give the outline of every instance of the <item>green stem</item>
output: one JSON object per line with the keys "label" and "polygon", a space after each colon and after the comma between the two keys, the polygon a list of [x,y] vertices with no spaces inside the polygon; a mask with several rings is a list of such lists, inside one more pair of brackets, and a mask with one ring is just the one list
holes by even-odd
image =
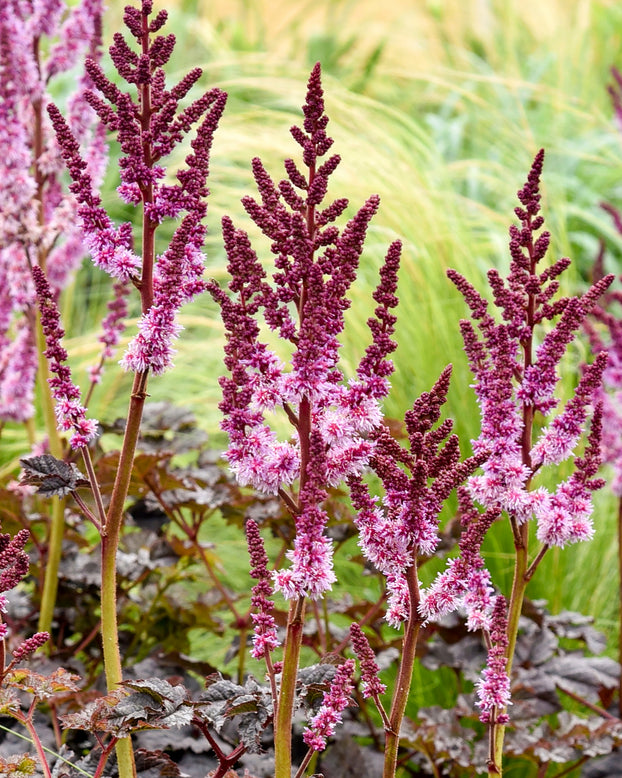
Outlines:
{"label": "green stem", "polygon": [[[102,540],[101,552],[102,558],[101,610],[104,665],[108,690],[114,690],[122,681],[122,665],[119,646],[117,612],[116,560],[124,514],[125,501],[127,497],[135,452],[140,430],[143,408],[147,394],[146,390],[148,373],[144,372],[135,374],[130,401],[124,438]],[[132,778],[136,775],[131,741],[130,737],[119,739],[116,748],[119,771],[119,778]]]}
{"label": "green stem", "polygon": [[291,604],[284,651],[282,676],[274,729],[275,765],[275,778],[291,778],[291,755],[292,721],[294,708],[296,684],[303,630],[305,603],[305,598],[301,597]]}
{"label": "green stem", "polygon": [[[525,522],[518,530],[521,541],[520,545],[516,543],[515,554],[515,568],[509,607],[507,632],[508,644],[506,651],[506,672],[511,679],[513,661],[519,626],[519,622],[528,581],[528,526]],[[502,776],[502,761],[505,730],[505,725],[497,725],[494,729],[493,737],[494,741],[493,761],[489,766],[489,776]]]}
{"label": "green stem", "polygon": [[[115,689],[122,680],[122,666],[118,638],[116,568],[116,560],[123,520],[124,511],[147,392],[148,370],[135,374],[129,406],[123,443],[117,472],[102,538],[102,579],[101,600],[104,664],[108,689]],[[137,285],[140,291],[142,313],[147,313],[153,303],[153,271],[155,260],[155,232],[157,224],[150,220],[143,205],[153,202],[154,193],[152,183],[141,187],[143,206],[142,235],[142,257],[141,278]],[[151,126],[152,109],[150,87],[150,82],[140,84],[140,118],[144,165],[152,167]],[[116,745],[119,778],[135,778],[136,774],[131,738],[120,738]],[[143,12],[141,44],[143,55],[149,55],[150,43],[148,14]]]}
{"label": "green stem", "polygon": [[389,726],[386,730],[383,778],[395,778],[398,757],[399,743],[399,734],[409,695],[411,685],[416,652],[417,641],[422,620],[418,614],[418,607],[420,599],[416,560],[407,572],[407,580],[410,598],[410,614],[405,629],[398,675],[394,691],[391,709],[389,716]]}

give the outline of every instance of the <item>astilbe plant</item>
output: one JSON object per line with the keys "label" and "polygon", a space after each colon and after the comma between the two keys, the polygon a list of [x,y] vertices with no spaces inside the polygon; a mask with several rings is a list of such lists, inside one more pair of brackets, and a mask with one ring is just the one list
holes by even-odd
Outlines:
{"label": "astilbe plant", "polygon": [[[593,350],[598,353],[606,349],[608,356],[607,364],[603,372],[603,380],[598,392],[598,400],[603,410],[603,432],[601,440],[601,454],[603,462],[608,466],[610,473],[609,488],[618,500],[617,523],[618,547],[618,573],[622,577],[622,321],[619,310],[622,300],[622,295],[619,290],[611,290],[604,294],[592,313],[592,317],[584,324]],[[620,714],[622,717],[622,674],[618,691],[619,697],[618,702]],[[619,597],[619,621],[622,626],[622,582]],[[602,275],[602,261],[598,261],[595,268],[595,275]],[[622,640],[619,647],[619,661],[622,666]]]}
{"label": "astilbe plant", "polygon": [[[35,315],[36,296],[31,274],[33,265],[45,269],[53,293],[56,297],[67,284],[85,254],[80,226],[73,216],[75,198],[63,185],[64,166],[56,138],[45,111],[51,99],[49,91],[60,75],[83,64],[85,53],[94,58],[100,57],[102,0],[84,0],[71,9],[63,0],[38,0],[28,3],[6,0],[0,9],[0,146],[2,150],[0,176],[0,194],[3,204],[0,220],[0,243],[2,364],[0,368],[0,416],[1,420],[28,421],[34,414],[33,396],[37,362]],[[78,89],[67,101],[67,122],[81,147],[90,176],[96,185],[100,184],[107,155],[102,129],[84,98],[84,90],[91,86],[90,76],[85,71],[79,76]]]}
{"label": "astilbe plant", "polygon": [[[33,268],[40,267],[47,274],[51,294],[56,301],[86,254],[82,232],[74,217],[76,200],[63,183],[64,165],[56,138],[45,111],[51,100],[50,91],[61,76],[78,68],[78,89],[67,99],[66,116],[94,184],[100,184],[107,157],[103,130],[84,98],[84,90],[92,84],[84,66],[85,54],[96,60],[100,55],[102,0],[83,0],[72,8],[62,0],[36,0],[30,3],[8,0],[0,6],[0,200],[0,353],[0,420],[25,423],[31,447],[37,443],[34,416],[35,384],[44,413],[48,448],[55,457],[63,456],[63,442],[56,428],[53,399],[48,386],[49,371],[43,352],[45,347],[37,313]],[[50,629],[55,598],[64,522],[64,505],[57,499],[52,506],[50,537],[39,623],[42,630]]]}
{"label": "astilbe plant", "polygon": [[[606,349],[609,356],[598,398],[603,408],[603,433],[601,443],[602,460],[610,467],[610,489],[618,499],[618,568],[620,579],[619,606],[619,623],[622,630],[622,319],[620,312],[622,293],[618,290],[608,290],[602,297],[585,326],[593,351],[597,353]],[[622,75],[616,66],[611,68],[613,82],[608,88],[618,125],[622,130]],[[611,217],[616,230],[622,235],[622,216],[617,207],[604,201],[601,206]],[[604,274],[605,246],[601,241],[601,249],[595,263],[593,272],[594,278],[601,278]],[[622,674],[619,686],[619,710],[622,717]],[[622,638],[619,645],[619,661],[622,666]]]}
{"label": "astilbe plant", "polygon": [[[486,507],[483,517],[494,511],[507,515],[514,539],[515,571],[507,606],[499,596],[481,600],[482,594],[491,584],[480,574],[472,578],[463,574],[460,563],[468,558],[461,542],[461,556],[423,593],[420,611],[425,618],[436,619],[462,605],[470,615],[476,604],[476,620],[485,631],[488,650],[488,665],[477,688],[482,719],[490,729],[489,774],[498,776],[502,771],[504,727],[508,720],[512,663],[526,587],[548,549],[590,539],[593,534],[591,493],[604,483],[595,477],[600,463],[602,406],[595,404],[608,354],[601,352],[584,368],[573,396],[556,416],[547,420],[560,401],[554,395],[561,376],[560,361],[584,320],[613,280],[609,275],[596,282],[582,297],[556,297],[559,287],[558,276],[569,266],[569,259],[560,259],[543,270],[538,269],[550,243],[540,212],[540,180],[545,152],[537,153],[526,183],[518,193],[520,204],[514,211],[521,225],[510,227],[510,271],[505,281],[496,270],[489,270],[488,278],[500,320],[496,320],[488,310],[489,303],[464,277],[451,270],[447,273],[468,302],[473,322],[463,319],[461,328],[481,413],[481,435],[474,442],[475,453],[486,453],[482,474],[472,475],[467,482],[468,498]],[[556,465],[574,456],[574,470],[552,490],[533,482],[542,468]],[[592,423],[583,457],[575,454],[592,408]],[[539,432],[535,431],[536,413],[544,420]],[[467,526],[485,519],[470,515]],[[529,536],[531,527],[535,524],[535,540]],[[545,324],[555,319],[559,320],[546,330]]]}
{"label": "astilbe plant", "polygon": [[[403,632],[397,678],[387,708],[376,656],[360,623],[351,624],[349,640],[360,667],[361,694],[375,703],[385,730],[384,778],[395,778],[403,722],[422,625],[458,609],[465,611],[467,630],[482,632],[489,659],[476,686],[481,719],[489,729],[489,774],[500,775],[519,619],[527,584],[548,549],[591,538],[591,492],[598,487],[602,409],[594,405],[608,357],[602,352],[583,370],[573,397],[550,422],[564,351],[613,278],[603,277],[582,297],[555,299],[567,259],[539,271],[550,241],[539,212],[543,152],[537,155],[515,211],[521,225],[510,228],[511,265],[507,281],[494,269],[488,276],[499,321],[488,312],[489,304],[459,273],[448,273],[471,309],[473,321],[461,325],[481,412],[481,434],[464,461],[450,420],[441,421],[451,375],[450,365],[404,416],[408,446],[401,445],[384,422],[381,405],[389,390],[401,243],[388,247],[368,324],[372,340],[349,380],[340,366],[340,338],[368,227],[380,204],[372,195],[340,230],[335,224],[349,206],[345,198],[326,203],[329,179],[341,161],[331,150],[319,64],[309,78],[302,125],[290,131],[302,150],[302,166],[285,159],[286,178],[276,183],[258,158],[252,164],[260,199],[243,198],[244,209],[269,241],[275,269],[270,280],[246,233],[225,216],[222,225],[230,279],[228,291],[202,279],[210,148],[227,96],[215,88],[186,105],[184,101],[202,76],[198,67],[168,89],[163,69],[173,52],[175,36],[158,34],[167,20],[165,10],[154,15],[151,0],[125,8],[124,22],[135,45],[117,33],[109,53],[118,74],[108,79],[95,56],[86,57],[85,90],[68,115],[42,95],[46,79],[77,61],[79,37],[97,55],[99,4],[86,0],[65,16],[61,0],[9,1],[0,8],[1,119],[0,139],[16,139],[4,185],[16,206],[3,213],[2,288],[0,395],[15,381],[14,364],[34,374],[34,341],[38,337],[41,375],[49,381],[50,453],[23,459],[23,487],[36,486],[40,495],[71,496],[101,536],[101,633],[108,695],[65,717],[64,726],[90,730],[102,748],[94,775],[100,776],[115,746],[120,778],[137,774],[129,734],[141,728],[192,724],[204,733],[219,763],[214,778],[224,778],[245,752],[258,751],[268,725],[274,728],[275,778],[292,778],[292,720],[298,703],[310,714],[301,738],[308,750],[295,770],[301,778],[341,721],[355,685],[353,658],[300,668],[306,611],[329,593],[335,583],[329,490],[346,484],[355,510],[354,524],[364,558],[385,580],[388,625]],[[171,368],[180,306],[206,290],[220,306],[226,337],[221,426],[230,438],[225,457],[239,484],[278,498],[289,514],[291,547],[271,568],[258,524],[250,518],[245,525],[253,580],[250,619],[236,618],[236,625],[253,625],[252,656],[265,662],[268,686],[240,676],[238,685],[213,673],[197,701],[184,688],[159,678],[124,682],[117,619],[117,558],[149,378]],[[115,285],[104,326],[102,359],[91,371],[91,389],[83,398],[68,368],[57,295],[83,245]],[[120,455],[102,471],[113,474],[110,494],[99,482],[91,449],[99,427],[88,415],[88,398],[119,338],[131,287],[140,292],[141,318],[121,364],[134,374]],[[49,639],[45,629],[15,646],[7,663],[7,628],[0,618],[2,700],[32,734],[45,775],[52,776],[31,718],[35,703],[60,690],[77,691],[73,680],[59,671],[54,676],[15,675],[16,665]],[[140,211],[141,246],[135,249],[132,224],[115,225],[98,194],[102,145],[101,129],[86,146],[87,104],[121,146],[119,196]],[[510,520],[516,560],[513,588],[506,596],[496,592],[481,549],[485,536],[504,515]],[[455,488],[462,531],[457,554],[425,589],[418,568],[439,547],[441,513]],[[0,602],[27,574],[26,529],[14,536],[0,535]],[[553,489],[534,483],[540,470],[575,456],[573,472]],[[162,161],[196,128],[183,168],[169,175]],[[240,741],[228,755],[216,736],[237,716]],[[168,246],[156,257],[156,230],[165,219],[179,220]],[[277,628],[274,598],[278,592],[290,605],[285,632]],[[41,38],[59,31],[45,68],[39,58]],[[29,418],[29,389],[21,396],[11,419]],[[23,716],[15,692],[33,690],[33,706]],[[29,104],[35,146],[17,114]],[[70,194],[61,194],[60,158],[71,176]],[[591,412],[592,422],[583,456],[574,455]],[[68,207],[76,210],[78,224],[62,228]],[[19,72],[33,89],[19,93]],[[81,454],[87,478],[73,463]],[[536,413],[543,417],[541,432],[535,433]],[[57,433],[69,433],[68,448]],[[322,702],[310,699],[322,688]],[[28,45],[14,48],[12,37]]]}
{"label": "astilbe plant", "polygon": [[[43,765],[47,765],[42,744],[33,721],[34,704],[25,715],[20,709],[19,703],[8,683],[15,668],[49,640],[50,635],[46,632],[39,632],[15,645],[12,650],[12,659],[8,659],[7,647],[11,637],[9,628],[2,618],[7,612],[7,595],[27,576],[30,564],[28,556],[24,549],[30,534],[27,529],[22,529],[13,538],[7,533],[0,533],[0,708],[23,724],[28,730]],[[1,755],[0,756],[0,768],[7,767]]]}
{"label": "astilbe plant", "polygon": [[[386,738],[383,777],[390,778],[396,774],[400,729],[409,696],[420,628],[427,616],[423,608],[418,568],[422,558],[433,554],[440,541],[439,528],[440,514],[449,495],[486,459],[483,452],[461,462],[458,438],[452,433],[452,420],[445,420],[437,426],[447,395],[451,371],[448,366],[430,392],[424,393],[404,417],[410,446],[408,450],[399,445],[384,427],[372,434],[376,444],[370,463],[383,485],[382,503],[378,505],[367,484],[358,476],[350,476],[349,483],[361,547],[367,559],[386,577],[389,606],[384,618],[394,627],[404,626],[398,673],[390,709],[386,713],[380,698],[382,691],[373,681],[371,659],[362,631],[355,624],[351,629],[353,647],[361,663],[365,688],[364,695],[373,698],[383,720]],[[471,609],[475,612],[485,610],[490,602],[489,587],[479,550],[484,534],[498,514],[494,511],[479,517],[473,517],[461,543],[462,557],[455,561],[453,573],[472,583]],[[437,598],[444,603],[455,597],[457,587],[444,580],[437,590]]]}
{"label": "astilbe plant", "polygon": [[[292,159],[284,161],[287,178],[275,184],[259,159],[252,160],[261,203],[249,197],[242,201],[247,212],[271,242],[275,270],[271,284],[245,232],[236,228],[227,216],[222,224],[231,277],[230,294],[211,283],[210,291],[220,306],[227,337],[225,363],[230,375],[220,379],[224,397],[220,405],[224,417],[223,428],[230,436],[226,456],[240,483],[281,497],[295,525],[294,547],[286,554],[291,564],[274,572],[274,587],[291,603],[281,661],[276,668],[271,658],[277,640],[270,614],[270,584],[260,548],[260,537],[253,525],[248,527],[254,574],[260,581],[254,590],[254,601],[261,611],[255,617],[254,656],[264,656],[274,694],[277,694],[276,669],[281,670],[278,696],[274,700],[275,776],[289,778],[291,769],[291,729],[306,604],[329,592],[334,581],[332,545],[324,530],[330,518],[324,506],[328,488],[364,471],[376,445],[372,434],[382,417],[379,401],[387,395],[392,365],[387,356],[396,348],[391,338],[395,318],[390,310],[398,303],[395,295],[400,246],[397,242],[389,248],[374,297],[378,305],[369,323],[373,339],[352,378],[346,382],[339,366],[339,335],[344,330],[344,313],[350,304],[346,295],[355,277],[368,225],[378,207],[378,198],[373,195],[340,231],[333,223],[347,209],[345,198],[325,204],[328,181],[340,161],[338,154],[327,156],[333,142],[327,133],[320,67],[316,65],[308,82],[303,127],[294,126],[290,132],[301,147],[304,173]],[[343,708],[349,682],[350,663],[343,667],[305,739],[311,750],[318,750],[338,717],[337,707]],[[260,318],[291,348],[288,365],[260,339]],[[282,440],[270,425],[268,415],[280,411],[291,426],[291,437]]]}
{"label": "astilbe plant", "polygon": [[[102,565],[101,610],[105,672],[109,689],[115,689],[122,679],[116,608],[116,559],[126,500],[150,373],[160,374],[172,365],[173,342],[179,331],[175,316],[182,305],[204,290],[202,246],[205,238],[206,188],[212,139],[227,97],[221,90],[211,89],[183,108],[180,104],[202,76],[201,68],[194,68],[176,85],[167,89],[163,68],[172,54],[176,36],[157,34],[167,21],[167,12],[162,10],[152,17],[152,0],[143,0],[140,8],[126,6],[124,23],[137,45],[137,50],[118,32],[109,51],[119,76],[131,87],[127,93],[106,76],[94,57],[86,58],[86,71],[93,88],[85,91],[82,99],[95,111],[104,126],[116,134],[121,150],[119,196],[142,211],[141,248],[135,252],[131,224],[115,225],[102,206],[95,177],[82,152],[73,127],[54,103],[46,106],[61,154],[73,181],[70,185],[83,241],[96,264],[118,282],[103,341],[108,350],[115,342],[123,313],[122,284],[134,286],[140,293],[142,314],[137,333],[131,341],[122,360],[123,367],[135,373],[130,399],[123,443],[110,499],[106,505],[97,481],[88,445],[96,433],[96,423],[86,418],[84,405],[65,365],[66,353],[60,342],[63,333],[46,268],[39,266],[33,271],[45,339],[45,355],[54,374],[50,381],[59,429],[72,431],[71,446],[82,453],[95,505],[86,512],[100,532]],[[163,161],[194,126],[198,125],[184,167],[176,172],[174,182],[167,181]],[[166,218],[181,217],[168,247],[156,258],[156,229]],[[130,740],[121,737],[117,749],[121,778],[130,778],[134,772]]]}

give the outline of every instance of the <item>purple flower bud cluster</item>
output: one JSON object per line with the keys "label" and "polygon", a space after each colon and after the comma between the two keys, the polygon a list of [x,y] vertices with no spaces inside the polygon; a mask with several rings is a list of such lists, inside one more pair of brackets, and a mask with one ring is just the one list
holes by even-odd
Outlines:
{"label": "purple flower bud cluster", "polygon": [[[367,484],[355,474],[348,479],[352,501],[357,513],[355,520],[359,533],[359,542],[366,557],[386,577],[389,596],[386,620],[395,627],[413,615],[406,578],[409,568],[416,564],[418,556],[432,554],[439,543],[438,524],[443,504],[454,488],[461,484],[485,460],[485,453],[480,453],[461,462],[457,435],[451,434],[452,422],[447,419],[435,427],[440,418],[442,405],[446,402],[451,372],[450,366],[445,369],[432,389],[421,396],[405,417],[409,443],[409,451],[402,447],[384,428],[374,434],[376,445],[370,464],[382,481],[384,492],[382,506],[378,506]],[[437,593],[431,594],[425,618],[437,611],[447,612],[464,589],[462,583],[446,588],[444,582]],[[464,571],[473,568],[473,575],[480,563],[470,560]]]}
{"label": "purple flower bud cluster", "polygon": [[[547,416],[559,404],[554,395],[559,378],[559,363],[581,324],[612,281],[614,276],[603,277],[582,297],[553,299],[559,288],[558,276],[568,267],[569,261],[563,258],[540,273],[538,267],[548,248],[549,235],[546,231],[537,235],[543,224],[540,208],[539,185],[544,155],[541,150],[536,157],[525,185],[517,194],[521,205],[514,210],[521,224],[510,227],[510,270],[506,283],[494,269],[488,275],[496,307],[500,310],[502,321],[498,323],[488,311],[488,302],[461,276],[451,269],[447,274],[464,296],[480,334],[469,320],[460,322],[465,348],[475,380],[475,389],[480,408],[482,423],[480,437],[474,443],[475,452],[489,452],[481,474],[468,479],[471,496],[485,506],[505,510],[518,526],[534,516],[538,523],[538,536],[548,545],[563,545],[592,537],[590,490],[598,483],[590,478],[569,479],[551,493],[543,487],[529,491],[534,473],[543,465],[557,464],[571,457],[583,431],[589,410],[597,393],[607,361],[606,354],[601,354],[584,371],[574,396],[559,415],[543,428],[535,445],[526,438],[535,411]],[[539,325],[560,316],[558,322],[547,331],[533,355],[534,332]]]}
{"label": "purple flower bud cluster", "polygon": [[[16,0],[6,0],[0,4],[0,197],[2,204],[0,216],[0,419],[23,421],[33,416],[33,390],[37,366],[33,312],[35,299],[30,267],[37,264],[45,267],[49,282],[55,294],[63,288],[85,254],[81,228],[74,218],[76,203],[73,194],[66,192],[62,182],[64,167],[56,139],[44,111],[49,101],[48,89],[56,77],[74,67],[86,52],[97,58],[100,43],[102,0],[85,0],[71,5],[61,0],[37,0],[27,3]],[[83,90],[91,84],[85,71],[79,78],[79,89],[67,101],[66,114],[91,178],[98,183],[102,178],[107,154],[101,129],[95,126],[95,116],[83,98]]]}
{"label": "purple flower bud cluster", "polygon": [[[287,178],[276,184],[258,159],[253,160],[253,171],[261,202],[249,197],[242,199],[247,213],[270,240],[275,268],[271,284],[245,232],[224,217],[223,232],[230,276],[229,295],[212,282],[208,288],[220,307],[226,332],[225,363],[231,375],[219,379],[224,394],[220,407],[224,415],[222,426],[230,438],[226,457],[239,482],[264,492],[281,495],[296,519],[296,543],[288,555],[293,567],[276,573],[276,584],[286,597],[303,596],[320,597],[333,583],[331,543],[323,536],[327,517],[321,505],[327,487],[364,470],[375,447],[372,434],[382,420],[380,401],[386,396],[393,367],[388,355],[396,348],[392,340],[400,243],[390,246],[374,298],[378,305],[368,323],[373,337],[357,369],[357,375],[346,382],[339,366],[339,339],[349,301],[346,294],[354,280],[368,225],[378,207],[379,199],[371,196],[341,231],[333,223],[348,206],[343,198],[324,205],[329,178],[340,162],[338,154],[324,158],[334,142],[326,133],[328,119],[325,113],[320,67],[316,64],[309,79],[302,126],[290,130],[302,150],[304,174],[293,159],[284,161]],[[260,320],[280,336],[284,351],[289,348],[289,363],[260,339]],[[280,410],[294,429],[291,438],[281,440],[265,417]]]}
{"label": "purple flower bud cluster", "polygon": [[37,633],[23,641],[12,651],[13,659],[12,664],[16,664],[27,658],[50,639],[50,634],[46,631]]}
{"label": "purple flower bud cluster", "polygon": [[460,553],[458,557],[450,559],[445,570],[439,573],[433,583],[426,589],[422,591],[419,612],[427,620],[438,620],[447,614],[459,608],[463,609],[467,616],[467,626],[468,630],[490,629],[494,599],[491,578],[481,555],[481,546],[487,532],[500,515],[499,509],[491,508],[481,513],[475,508],[466,486],[458,489],[459,512],[463,529],[459,543]]}
{"label": "purple flower bud cluster", "polygon": [[[73,180],[71,188],[79,204],[77,212],[85,234],[85,240],[96,264],[121,281],[132,281],[143,293],[143,312],[137,335],[130,344],[121,364],[128,370],[161,374],[171,365],[174,352],[172,344],[180,329],[175,319],[179,308],[205,289],[202,248],[205,239],[206,187],[212,138],[226,102],[226,94],[216,89],[208,91],[185,107],[179,106],[202,75],[201,68],[195,68],[171,89],[167,89],[163,67],[171,56],[175,43],[175,35],[156,35],[168,18],[164,10],[151,19],[152,0],[143,0],[141,8],[126,7],[123,21],[140,49],[135,51],[121,34],[115,34],[110,54],[118,73],[137,93],[136,97],[122,90],[108,78],[95,60],[88,58],[86,67],[95,89],[87,90],[85,98],[105,127],[116,133],[122,151],[119,194],[125,201],[143,208],[143,255],[153,250],[153,234],[162,220],[184,215],[167,248],[154,265],[133,251],[131,225],[127,223],[116,227],[104,210],[74,135],[58,110],[52,105],[49,110],[63,156]],[[176,173],[177,183],[164,183],[166,171],[160,163],[198,122],[184,168]]]}
{"label": "purple flower bud cluster", "polygon": [[250,652],[252,656],[259,659],[264,658],[267,652],[271,652],[280,644],[277,637],[276,626],[272,613],[274,606],[272,601],[273,589],[270,574],[267,567],[268,560],[257,524],[254,520],[248,520],[246,526],[246,532],[251,562],[250,576],[259,580],[252,590],[251,604],[255,611],[250,615],[254,624],[253,648]]}
{"label": "purple flower bud cluster", "polygon": [[75,449],[85,447],[97,435],[97,420],[86,418],[86,411],[80,401],[80,389],[71,381],[71,369],[65,364],[68,354],[60,342],[65,332],[60,326],[60,315],[53,295],[44,273],[38,266],[34,266],[32,272],[41,318],[41,324],[47,347],[44,353],[50,364],[50,370],[54,375],[49,382],[56,405],[57,428],[61,431],[74,431],[70,440],[71,447]]}
{"label": "purple flower bud cluster", "polygon": [[[0,533],[0,642],[8,636],[8,628],[2,620],[1,614],[6,612],[7,601],[5,593],[15,588],[27,574],[29,569],[29,557],[23,549],[30,536],[28,530],[22,529],[13,538],[7,533]],[[13,650],[12,666],[26,658],[44,644],[51,636],[46,632],[40,632],[25,640]],[[6,668],[0,665],[0,678]]]}
{"label": "purple flower bud cluster", "polygon": [[507,673],[507,664],[506,651],[508,643],[507,630],[506,602],[503,596],[497,595],[494,599],[489,630],[490,643],[488,653],[488,661],[476,686],[479,707],[481,708],[480,720],[485,723],[494,721],[499,724],[504,724],[508,722],[509,718],[505,710],[511,703],[510,696],[510,680]]}
{"label": "purple flower bud cluster", "polygon": [[[601,443],[602,458],[612,469],[611,490],[617,496],[622,498],[622,318],[619,314],[619,308],[622,303],[622,294],[618,289],[606,293],[595,307],[589,320],[584,323],[594,354],[606,350],[608,354],[608,360],[603,373],[603,380],[596,397],[603,408],[603,427]],[[596,277],[602,274],[602,257],[593,271]],[[622,221],[617,228],[622,232]]]}
{"label": "purple flower bud cluster", "polygon": [[6,612],[6,602],[4,593],[13,589],[27,575],[29,568],[29,559],[24,548],[30,536],[28,530],[22,528],[13,538],[7,533],[0,533],[0,611]]}
{"label": "purple flower bud cluster", "polygon": [[361,678],[363,685],[362,693],[365,698],[376,698],[385,692],[387,686],[378,679],[379,668],[376,662],[374,653],[365,634],[361,628],[357,623],[350,624],[350,636],[353,650],[360,664],[361,670]]}
{"label": "purple flower bud cluster", "polygon": [[323,702],[318,712],[311,720],[303,733],[303,740],[308,747],[315,751],[325,750],[327,738],[333,734],[337,725],[342,721],[342,713],[350,703],[350,695],[353,689],[352,677],[354,672],[354,660],[348,659],[338,667],[329,690],[324,696]]}

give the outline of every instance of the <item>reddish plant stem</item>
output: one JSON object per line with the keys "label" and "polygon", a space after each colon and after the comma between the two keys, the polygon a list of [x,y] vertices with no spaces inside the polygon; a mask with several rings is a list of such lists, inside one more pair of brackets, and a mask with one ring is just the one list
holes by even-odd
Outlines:
{"label": "reddish plant stem", "polygon": [[395,778],[399,746],[399,734],[410,690],[419,632],[423,620],[418,612],[420,599],[417,564],[415,554],[415,560],[409,569],[406,576],[410,602],[410,613],[405,628],[399,669],[389,716],[389,727],[386,731],[383,778]]}
{"label": "reddish plant stem", "polygon": [[102,776],[109,757],[115,747],[117,742],[117,738],[112,738],[111,742],[104,747],[102,745],[102,753],[100,756],[97,767],[94,774],[93,773],[93,778],[100,778]]}
{"label": "reddish plant stem", "polygon": [[212,735],[206,722],[199,719],[195,718],[192,723],[201,731],[208,741],[214,752],[219,763],[218,768],[214,772],[210,774],[210,778],[224,778],[230,769],[246,751],[246,747],[242,742],[228,755],[226,755],[216,740]]}
{"label": "reddish plant stem", "polygon": [[557,689],[572,699],[591,710],[598,715],[608,720],[619,721],[620,719],[601,707],[590,702],[585,698],[558,684],[555,685]]}
{"label": "reddish plant stem", "polygon": [[305,598],[301,597],[291,603],[290,607],[284,651],[281,684],[275,720],[274,742],[275,748],[275,778],[291,778],[291,762],[292,720],[294,708],[295,693],[304,622]]}
{"label": "reddish plant stem", "polygon": [[17,720],[21,722],[28,732],[34,745],[45,778],[52,778],[52,774],[49,766],[47,760],[44,747],[41,741],[36,728],[32,719],[32,714],[34,711],[34,703],[27,716],[17,715],[14,716]]}

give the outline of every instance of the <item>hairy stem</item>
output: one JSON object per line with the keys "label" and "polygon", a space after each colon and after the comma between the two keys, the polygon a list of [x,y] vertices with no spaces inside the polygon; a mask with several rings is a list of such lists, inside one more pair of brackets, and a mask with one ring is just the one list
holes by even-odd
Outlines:
{"label": "hairy stem", "polygon": [[284,651],[282,677],[274,730],[275,762],[275,778],[291,778],[291,731],[295,697],[296,684],[304,622],[305,600],[303,596],[291,603],[290,607]]}
{"label": "hairy stem", "polygon": [[44,748],[32,719],[30,715],[23,718],[18,718],[23,724],[27,730],[31,738],[38,756],[45,778],[52,778],[52,773],[48,764]]}

